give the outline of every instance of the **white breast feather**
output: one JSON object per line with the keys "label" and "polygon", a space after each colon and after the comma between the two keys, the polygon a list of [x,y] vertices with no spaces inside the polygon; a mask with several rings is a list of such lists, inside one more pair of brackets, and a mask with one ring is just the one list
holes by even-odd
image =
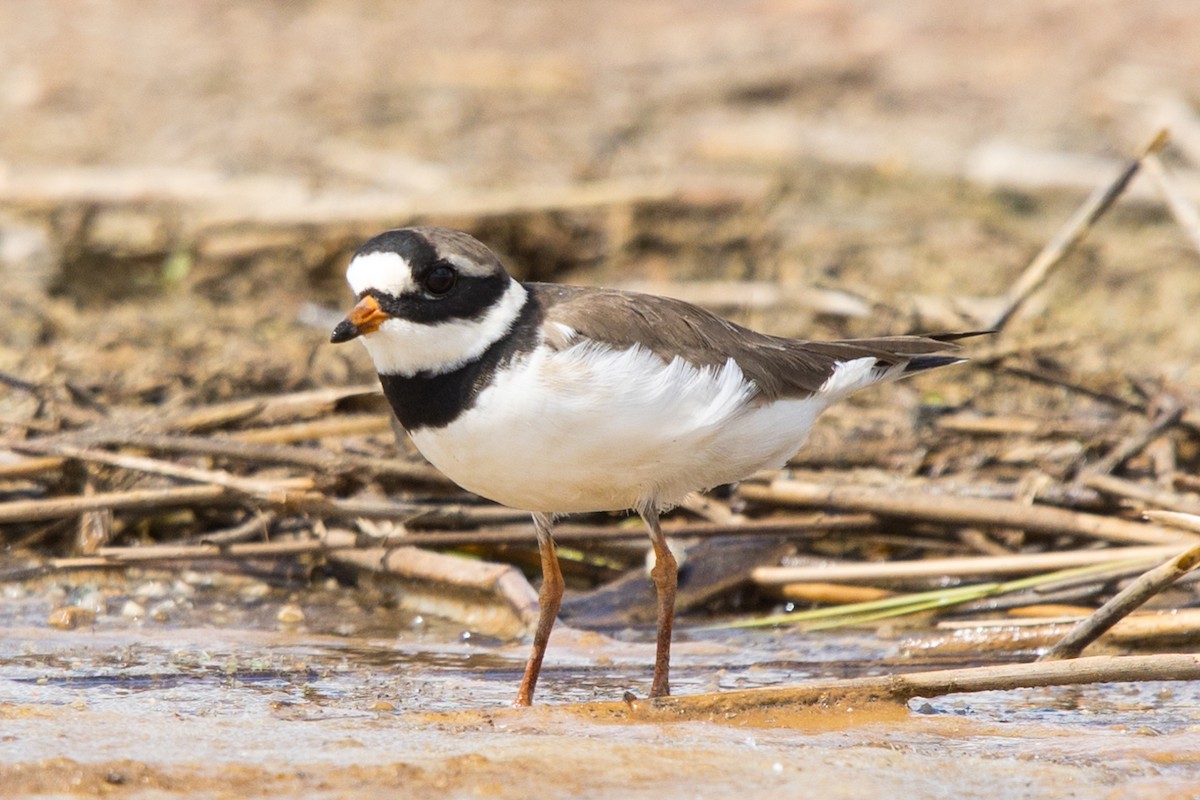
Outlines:
{"label": "white breast feather", "polygon": [[515,508],[551,512],[596,511],[677,504],[688,492],[743,479],[759,469],[779,467],[800,447],[817,415],[829,402],[824,396],[762,404],[754,402],[755,388],[732,359],[717,368],[699,368],[679,358],[666,362],[641,346],[619,351],[591,342],[584,342],[563,350],[538,349],[513,368],[496,374],[494,383],[480,394],[475,406],[444,428],[416,430],[412,439],[431,462],[465,488]]}

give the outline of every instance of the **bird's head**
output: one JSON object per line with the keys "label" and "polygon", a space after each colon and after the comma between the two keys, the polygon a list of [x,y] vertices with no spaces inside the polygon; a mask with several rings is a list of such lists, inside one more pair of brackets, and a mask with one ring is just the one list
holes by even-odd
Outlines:
{"label": "bird's head", "polygon": [[347,269],[347,279],[359,302],[331,334],[331,342],[338,343],[361,338],[381,374],[410,376],[421,372],[436,374],[450,371],[474,359],[511,329],[527,299],[524,287],[510,277],[496,256],[484,245],[464,232],[441,228],[424,227],[391,230],[369,240],[355,254]]}

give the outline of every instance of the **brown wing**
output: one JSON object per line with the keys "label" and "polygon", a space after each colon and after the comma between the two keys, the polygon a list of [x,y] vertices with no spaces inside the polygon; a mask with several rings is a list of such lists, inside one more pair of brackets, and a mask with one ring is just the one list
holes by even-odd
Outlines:
{"label": "brown wing", "polygon": [[[810,396],[823,385],[839,362],[866,357],[876,358],[880,372],[903,364],[905,374],[957,362],[962,358],[940,354],[957,349],[951,340],[975,334],[946,334],[927,336],[899,336],[852,340],[816,342],[771,336],[745,328],[683,301],[658,296],[613,290],[534,283],[525,284],[541,308],[547,343],[563,348],[583,337],[609,344],[618,350],[641,345],[668,361],[677,356],[697,366],[720,366],[732,357],[745,375],[756,383],[764,400]],[[559,326],[565,326],[575,333],[567,336]]]}

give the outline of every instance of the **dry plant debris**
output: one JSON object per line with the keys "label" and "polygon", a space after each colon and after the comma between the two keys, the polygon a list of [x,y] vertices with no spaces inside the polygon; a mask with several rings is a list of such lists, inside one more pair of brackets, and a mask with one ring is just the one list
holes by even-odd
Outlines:
{"label": "dry plant debris", "polygon": [[[1101,186],[1004,295],[980,306],[992,314],[972,319],[1003,330],[960,377],[986,389],[1008,382],[1073,398],[1085,411],[1068,417],[978,413],[963,402],[938,402],[836,412],[787,475],[764,476],[706,503],[687,504],[668,527],[698,564],[723,552],[699,543],[757,537],[772,544],[755,553],[771,562],[740,567],[738,583],[758,591],[735,594],[719,569],[706,571],[711,585],[680,584],[692,607],[761,616],[778,598],[823,604],[845,624],[870,625],[902,615],[955,615],[975,626],[974,653],[989,653],[988,627],[1024,608],[1101,608],[1086,630],[1049,651],[1053,657],[1071,656],[1174,582],[1173,608],[1196,604],[1195,591],[1183,575],[1196,561],[1200,416],[1184,400],[1138,376],[1107,376],[1080,371],[1067,357],[1075,337],[1021,328],[1029,300],[1142,168],[1154,176],[1175,217],[1194,240],[1197,215],[1157,158],[1167,139],[1164,131],[1110,184]],[[0,420],[0,530],[7,553],[0,580],[13,581],[70,569],[123,569],[132,564],[241,563],[294,559],[401,575],[411,595],[461,594],[477,618],[480,605],[503,609],[493,627],[513,636],[530,620],[532,591],[514,567],[443,557],[425,551],[453,551],[529,567],[535,533],[521,514],[478,503],[442,478],[395,437],[377,390],[372,384],[318,389],[312,374],[230,376],[196,361],[190,387],[135,368],[98,388],[53,377],[0,374],[13,397]],[[561,220],[581,213],[617,247],[633,247],[635,208],[671,206],[697,215],[757,206],[758,192],[689,193],[662,186],[600,185],[563,196],[489,198],[484,212],[466,203],[438,214],[473,219],[484,229],[506,215],[544,233],[546,218],[564,230],[558,243],[574,247],[581,232]],[[626,619],[634,619],[646,587],[640,531],[599,515],[559,529],[560,542],[582,547],[570,577],[580,598],[623,582],[614,602],[627,598]],[[237,259],[269,251],[281,230],[320,230],[321,259],[332,260],[370,219],[349,227],[302,207],[295,218],[259,220],[262,235],[214,244],[230,221],[208,208],[174,234],[201,236],[196,258]],[[1055,680],[1106,680],[1195,673],[1194,662],[1163,657],[1130,672],[1055,667]],[[817,313],[856,319],[871,303],[851,290],[821,293]],[[577,602],[570,621],[577,628],[593,624],[586,602]],[[1141,640],[1121,639],[1124,647],[1155,648],[1155,630],[1143,628]],[[230,383],[275,389],[253,397],[236,397]],[[998,635],[1014,648],[1028,650],[1031,639]],[[726,295],[762,288],[719,286]],[[974,686],[949,675],[950,687]],[[1180,641],[1178,624],[1163,636]],[[210,343],[194,349],[211,358]],[[786,302],[771,294],[765,306]]]}

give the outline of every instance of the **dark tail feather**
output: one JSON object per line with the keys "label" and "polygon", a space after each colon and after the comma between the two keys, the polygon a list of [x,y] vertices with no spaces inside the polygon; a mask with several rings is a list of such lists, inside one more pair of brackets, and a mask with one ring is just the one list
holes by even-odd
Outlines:
{"label": "dark tail feather", "polygon": [[902,374],[906,375],[931,369],[964,362],[966,358],[956,356],[940,355],[930,355],[928,356],[918,356],[911,359],[905,366]]}
{"label": "dark tail feather", "polygon": [[997,333],[997,330],[978,330],[980,331],[958,332],[952,332],[932,334],[922,334],[920,337],[942,342],[951,342],[963,339],[986,335],[993,335]]}
{"label": "dark tail feather", "polygon": [[[912,358],[906,365],[902,374],[909,374],[963,362],[968,359],[962,357],[946,355],[920,355]],[[980,330],[982,331],[952,332],[932,334],[925,334],[923,338],[949,343],[968,338],[996,334],[995,330]]]}

